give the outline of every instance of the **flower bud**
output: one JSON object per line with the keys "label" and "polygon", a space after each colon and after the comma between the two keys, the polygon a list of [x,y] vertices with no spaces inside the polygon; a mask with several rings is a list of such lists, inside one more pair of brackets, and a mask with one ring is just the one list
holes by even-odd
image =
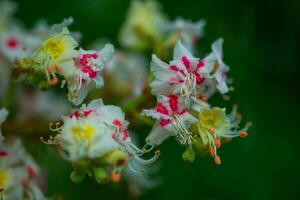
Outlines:
{"label": "flower bud", "polygon": [[190,163],[194,161],[195,157],[195,154],[193,149],[189,147],[189,149],[188,147],[182,155],[183,160]]}
{"label": "flower bud", "polygon": [[77,170],[73,171],[72,172],[70,176],[71,180],[75,183],[80,183],[85,177],[85,172],[83,171],[75,171]]}
{"label": "flower bud", "polygon": [[98,167],[100,168],[95,168],[94,171],[94,176],[97,182],[100,183],[106,183],[109,179],[109,178],[104,168]]}

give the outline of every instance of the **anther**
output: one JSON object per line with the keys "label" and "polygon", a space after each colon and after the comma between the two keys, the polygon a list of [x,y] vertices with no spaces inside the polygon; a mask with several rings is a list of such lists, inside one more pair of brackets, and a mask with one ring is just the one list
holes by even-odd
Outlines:
{"label": "anther", "polygon": [[205,102],[209,101],[208,100],[208,98],[204,96],[200,96],[199,99]]}
{"label": "anther", "polygon": [[215,153],[213,148],[211,146],[209,149],[209,153],[212,158],[215,156]]}
{"label": "anther", "polygon": [[53,86],[57,84],[58,82],[58,78],[57,77],[53,77],[49,82],[49,85]]}
{"label": "anther", "polygon": [[116,183],[120,181],[121,179],[121,175],[118,173],[112,172],[111,176],[111,180]]}
{"label": "anther", "polygon": [[214,142],[214,146],[215,144],[216,148],[220,148],[221,147],[221,143],[219,139],[215,139]]}
{"label": "anther", "polygon": [[215,133],[215,128],[211,127],[209,130],[210,133],[213,134]]}
{"label": "anther", "polygon": [[248,136],[248,132],[246,131],[240,131],[240,137],[247,137]]}
{"label": "anther", "polygon": [[155,154],[159,156],[161,153],[161,151],[159,149],[155,151]]}
{"label": "anther", "polygon": [[217,165],[221,165],[221,160],[219,156],[215,156],[214,160]]}

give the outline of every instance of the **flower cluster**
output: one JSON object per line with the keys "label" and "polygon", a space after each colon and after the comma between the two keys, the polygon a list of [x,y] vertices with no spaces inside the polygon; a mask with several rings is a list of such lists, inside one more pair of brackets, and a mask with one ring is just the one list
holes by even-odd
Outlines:
{"label": "flower cluster", "polygon": [[[27,152],[26,152],[19,139],[8,140],[3,138],[3,137],[0,131],[0,195],[1,199],[6,200],[21,199],[44,200],[46,199],[41,191],[41,185],[43,182],[42,175],[41,171],[39,167]],[[2,122],[3,123],[8,113],[5,109],[1,109],[0,114],[0,126]]]}
{"label": "flower cluster", "polygon": [[60,25],[55,25],[52,29],[58,31],[58,27],[62,27],[60,32],[56,32],[52,31],[50,35],[40,43],[36,47],[34,51],[21,59],[17,60],[21,70],[32,72],[30,73],[45,74],[49,85],[56,85],[59,80],[58,76],[62,77],[62,87],[67,82],[69,94],[68,95],[69,101],[76,105],[80,105],[87,95],[90,90],[94,88],[99,88],[103,86],[103,80],[100,72],[105,64],[112,58],[113,50],[113,45],[107,44],[101,51],[88,51],[81,49],[77,50],[78,43],[66,27],[61,26],[67,24],[64,22]]}
{"label": "flower cluster", "polygon": [[[147,174],[160,153],[157,149],[152,158],[145,159],[146,154],[151,152],[172,136],[187,149],[182,155],[185,161],[192,162],[195,157],[195,151],[199,153],[209,153],[217,165],[221,164],[219,149],[221,145],[235,137],[247,137],[250,123],[246,123],[245,128],[240,128],[241,117],[235,105],[229,115],[224,108],[220,108],[210,104],[210,99],[217,91],[224,97],[232,89],[227,74],[229,67],[223,62],[223,38],[218,39],[211,44],[211,52],[200,57],[195,55],[197,41],[203,36],[204,20],[193,22],[179,17],[171,22],[162,11],[158,3],[152,0],[144,1],[134,0],[131,6],[126,20],[120,31],[120,44],[126,51],[119,49],[115,52],[113,45],[107,42],[94,50],[86,50],[79,46],[80,34],[69,30],[69,26],[74,22],[72,18],[65,19],[61,23],[50,26],[42,21],[38,22],[32,30],[25,30],[12,16],[15,6],[6,2],[0,2],[0,98],[5,97],[4,106],[23,113],[17,114],[18,121],[30,120],[30,115],[46,118],[47,122],[63,115],[61,121],[50,124],[50,129],[55,135],[50,135],[48,140],[41,139],[44,143],[54,145],[61,156],[72,164],[73,170],[70,176],[74,182],[79,183],[87,176],[93,177],[98,183],[119,182],[123,175],[133,193],[140,193],[139,188],[151,188],[155,183],[147,178]],[[1,125],[6,119],[9,112],[5,109],[0,109],[0,192],[2,199],[26,199],[41,200],[45,198],[41,191],[41,171],[38,166],[26,152],[19,139],[4,138],[1,131]],[[144,146],[139,148],[133,139],[136,126],[142,126],[140,122],[144,122],[153,126],[150,134],[146,137]],[[32,87],[17,86],[18,95],[16,95],[19,107],[10,105],[14,88],[9,87],[16,79],[20,82],[26,80]],[[139,114],[141,108],[150,107],[152,100],[151,94],[155,96],[157,102],[153,109],[145,109]],[[147,56],[149,51],[153,52],[149,70],[147,70]],[[59,98],[60,90],[66,86],[67,98]],[[37,92],[36,88],[46,90],[60,85],[50,93]],[[122,109],[117,106],[104,104],[102,98],[106,101],[122,104]],[[109,87],[104,87],[104,79]],[[90,103],[84,103],[87,98]],[[173,57],[170,56],[173,48]],[[153,118],[155,122],[148,118]]]}
{"label": "flower cluster", "polygon": [[[86,174],[94,174],[94,176],[98,182],[105,182],[111,179],[112,181],[117,182],[120,180],[120,176],[122,169],[128,164],[126,163],[136,162],[146,165],[150,164],[157,159],[158,153],[149,160],[144,160],[140,157],[144,152],[133,144],[130,137],[128,129],[128,124],[122,111],[119,107],[110,105],[104,105],[101,99],[91,101],[88,105],[84,104],[78,109],[72,111],[70,115],[63,117],[63,125],[57,124],[53,127],[50,127],[52,131],[58,131],[59,133],[55,137],[51,137],[46,143],[59,145],[62,150],[62,154],[65,158],[73,163],[76,171],[80,171],[82,176]],[[111,173],[111,178],[106,174]]]}
{"label": "flower cluster", "polygon": [[221,160],[217,153],[217,149],[221,147],[221,140],[224,140],[239,136],[243,137],[247,136],[247,130],[250,124],[247,124],[244,129],[238,130],[240,118],[235,108],[230,115],[225,115],[225,109],[216,108],[212,108],[207,101],[209,97],[214,93],[210,92],[218,90],[223,94],[229,91],[226,81],[226,74],[229,69],[222,59],[223,55],[222,50],[223,39],[219,39],[212,44],[212,52],[202,59],[194,57],[190,51],[179,41],[177,43],[174,49],[174,54],[173,59],[168,63],[163,62],[155,55],[152,56],[152,60],[151,69],[155,78],[151,84],[152,94],[157,95],[157,104],[155,108],[151,110],[144,110],[143,114],[157,120],[152,131],[146,140],[147,144],[152,145],[158,145],[171,136],[175,136],[181,143],[187,146],[188,150],[183,155],[184,160],[191,160],[194,156],[192,152],[193,147],[199,150],[199,142],[203,146],[209,147],[210,155],[214,157],[216,164],[221,164]]}
{"label": "flower cluster", "polygon": [[160,6],[157,2],[152,0],[142,1],[135,0],[132,3],[130,8],[125,22],[121,29],[119,40],[122,45],[127,48],[138,50],[152,49],[156,52],[162,53],[163,51],[168,50],[173,47],[177,40],[181,40],[189,49],[194,49],[196,43],[199,38],[203,36],[204,30],[203,30],[206,23],[204,20],[200,20],[194,23],[189,20],[184,19],[180,17],[171,22],[166,15],[161,11]]}

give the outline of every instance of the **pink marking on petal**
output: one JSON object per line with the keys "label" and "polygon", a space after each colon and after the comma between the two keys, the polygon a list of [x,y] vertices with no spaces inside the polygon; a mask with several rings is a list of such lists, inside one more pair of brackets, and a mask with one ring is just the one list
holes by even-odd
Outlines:
{"label": "pink marking on petal", "polygon": [[29,165],[27,168],[28,179],[29,178],[30,179],[36,176],[36,173],[32,166]]}
{"label": "pink marking on petal", "polygon": [[129,137],[129,135],[128,130],[126,130],[122,133],[124,134],[123,137],[123,141],[127,140]]}
{"label": "pink marking on petal", "polygon": [[176,65],[173,65],[169,66],[169,68],[170,70],[175,72],[179,72],[183,75],[184,75],[184,71],[177,66]]}
{"label": "pink marking on petal", "polygon": [[173,112],[178,112],[178,108],[179,104],[178,100],[178,96],[174,95],[170,95],[168,96],[169,100],[169,105],[170,107]]}
{"label": "pink marking on petal", "polygon": [[112,137],[116,142],[116,135],[117,131],[114,131],[113,135],[112,133]]}
{"label": "pink marking on petal", "polygon": [[183,109],[180,113],[179,111],[179,115],[183,115],[187,113],[186,109]]}
{"label": "pink marking on petal", "polygon": [[200,60],[197,65],[196,71],[197,69],[197,71],[201,68],[205,66],[205,61],[204,60]]}
{"label": "pink marking on petal", "polygon": [[91,110],[86,110],[83,112],[83,116],[86,117],[87,117],[93,112],[95,111],[93,110],[89,109]]}
{"label": "pink marking on petal", "polygon": [[79,111],[76,111],[70,114],[70,118],[73,118],[74,117],[78,120],[80,116],[80,115]]}
{"label": "pink marking on petal", "polygon": [[156,109],[156,112],[161,113],[159,114],[169,115],[169,113],[166,107],[160,102],[156,105],[155,111]]}
{"label": "pink marking on petal", "polygon": [[159,122],[160,126],[164,127],[169,124],[170,124],[171,121],[168,119],[162,119],[161,121],[160,119],[160,124]]}
{"label": "pink marking on petal", "polygon": [[201,76],[199,72],[195,72],[194,74],[196,77],[196,84],[199,85],[202,83],[203,83],[203,82],[205,79],[205,77],[201,77]]}
{"label": "pink marking on petal", "polygon": [[4,157],[8,155],[9,153],[6,151],[0,151],[0,157]]}
{"label": "pink marking on petal", "polygon": [[6,46],[11,49],[15,49],[19,46],[19,42],[17,38],[14,37],[10,37],[6,42]]}
{"label": "pink marking on petal", "polygon": [[79,61],[80,65],[83,66],[87,66],[88,64],[88,60],[90,59],[94,59],[98,58],[98,56],[95,52],[94,54],[83,54]]}
{"label": "pink marking on petal", "polygon": [[120,130],[123,126],[122,122],[120,120],[116,119],[113,121],[113,125],[117,126]]}
{"label": "pink marking on petal", "polygon": [[92,67],[86,66],[82,66],[81,68],[82,72],[86,73],[90,76],[88,77],[92,79],[96,78],[97,74],[98,73],[91,68]]}
{"label": "pink marking on petal", "polygon": [[182,62],[187,70],[189,71],[191,67],[190,64],[190,62],[186,56],[182,56],[181,59]]}

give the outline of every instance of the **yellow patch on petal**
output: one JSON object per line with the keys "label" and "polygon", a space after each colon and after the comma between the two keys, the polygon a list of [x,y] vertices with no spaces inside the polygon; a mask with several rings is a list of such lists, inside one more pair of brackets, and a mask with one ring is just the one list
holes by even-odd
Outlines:
{"label": "yellow patch on petal", "polygon": [[51,55],[54,60],[58,60],[64,52],[66,47],[65,41],[64,40],[64,36],[62,35],[59,35],[52,37],[43,42],[42,47],[45,53]]}
{"label": "yellow patch on petal", "polygon": [[71,129],[72,134],[74,135],[76,139],[81,140],[88,140],[88,141],[92,138],[96,131],[95,127],[89,124],[86,124],[82,126],[78,125],[76,125],[73,127]]}
{"label": "yellow patch on petal", "polygon": [[9,178],[9,175],[5,171],[0,169],[0,189],[3,189],[7,183]]}
{"label": "yellow patch on petal", "polygon": [[199,116],[199,125],[201,129],[204,129],[211,130],[211,128],[215,128],[214,129],[220,126],[225,119],[226,116],[225,111],[224,109],[216,108],[208,109],[210,108],[204,108],[200,111]]}

